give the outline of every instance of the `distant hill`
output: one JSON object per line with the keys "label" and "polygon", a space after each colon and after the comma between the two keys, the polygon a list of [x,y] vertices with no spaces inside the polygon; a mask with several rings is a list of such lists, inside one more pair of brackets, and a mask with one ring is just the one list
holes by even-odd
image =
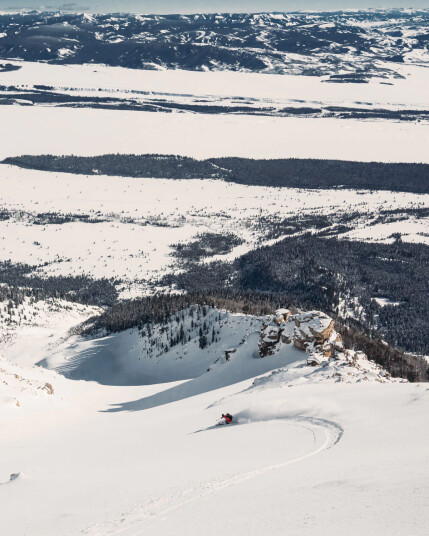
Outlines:
{"label": "distant hill", "polygon": [[148,16],[120,14],[93,15],[36,11],[0,15],[0,57],[68,64],[96,63],[142,69],[178,68],[192,70],[219,70],[316,75],[333,75],[332,81],[337,83],[364,82],[371,76],[398,76],[394,66],[401,62],[427,61],[429,41],[429,10],[371,10],[354,12],[229,14],[171,15],[156,15]]}

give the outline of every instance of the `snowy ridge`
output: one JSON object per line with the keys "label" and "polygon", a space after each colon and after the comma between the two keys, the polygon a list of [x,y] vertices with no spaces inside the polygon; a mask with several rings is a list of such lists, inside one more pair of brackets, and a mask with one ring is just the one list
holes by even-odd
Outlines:
{"label": "snowy ridge", "polygon": [[254,380],[253,384],[254,388],[276,387],[288,386],[286,387],[300,386],[306,383],[324,383],[328,382],[357,383],[369,381],[374,381],[380,383],[402,383],[408,381],[401,378],[392,378],[388,372],[384,370],[381,366],[367,359],[365,355],[361,352],[354,352],[349,350],[345,352],[344,357],[337,359],[327,359],[313,366],[309,365],[307,360],[291,364],[283,369],[275,371],[266,376],[261,377]]}
{"label": "snowy ridge", "polygon": [[108,335],[85,336],[73,335],[63,340],[46,354],[43,364],[73,379],[93,380],[110,385],[134,385],[189,380],[162,393],[141,401],[130,408],[153,407],[241,381],[286,366],[284,381],[291,383],[336,381],[352,383],[363,381],[376,381],[382,383],[394,381],[386,371],[368,359],[364,353],[345,349],[340,336],[334,329],[334,321],[323,313],[314,311],[290,316],[287,310],[278,311],[271,321],[255,316],[232,314],[207,307],[193,306],[174,315],[163,324],[150,324],[140,329],[134,329]]}
{"label": "snowy ridge", "polygon": [[195,305],[172,316],[163,323],[146,325],[141,329],[136,328],[112,334],[98,334],[94,336],[84,336],[74,335],[67,337],[45,354],[44,365],[54,369],[69,378],[91,380],[110,385],[135,385],[161,383],[186,380],[200,376],[221,356],[230,348],[241,344],[253,332],[260,327],[261,319],[249,316],[229,313]]}

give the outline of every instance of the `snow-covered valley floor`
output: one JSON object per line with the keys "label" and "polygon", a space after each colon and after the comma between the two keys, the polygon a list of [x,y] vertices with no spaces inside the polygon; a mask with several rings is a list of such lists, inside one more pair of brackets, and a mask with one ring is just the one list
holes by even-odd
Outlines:
{"label": "snow-covered valley floor", "polygon": [[[232,231],[245,242],[228,254],[219,256],[214,259],[227,260],[243,254],[261,243],[272,243],[265,238],[266,230],[260,223],[261,216],[278,221],[293,217],[304,218],[317,215],[339,216],[354,213],[360,216],[352,223],[356,228],[343,234],[347,238],[389,242],[393,233],[400,232],[404,241],[427,243],[429,233],[428,218],[409,215],[393,221],[372,223],[384,211],[392,211],[428,208],[429,195],[398,192],[353,190],[313,190],[240,185],[216,180],[172,180],[78,175],[21,169],[17,167],[2,165],[0,169],[0,209],[8,210],[11,217],[0,221],[0,261],[11,261],[41,266],[40,271],[48,275],[73,275],[85,273],[95,277],[120,278],[129,285],[142,280],[156,280],[163,275],[178,269],[172,244],[190,242],[203,232],[222,233]],[[38,214],[76,215],[99,219],[98,224],[79,221],[43,224],[34,221]],[[123,296],[131,295],[125,288]]]}
{"label": "snow-covered valley floor", "polygon": [[320,158],[365,161],[428,163],[427,142],[429,135],[429,124],[373,121],[361,121],[356,119],[275,117],[212,115],[201,115],[185,113],[161,113],[70,108],[2,106],[0,110],[0,124],[7,124],[9,128],[0,130],[0,158],[25,154],[55,154],[96,155],[110,153],[135,154],[177,154],[199,158],[234,156],[261,158]]}
{"label": "snow-covered valley floor", "polygon": [[[0,130],[0,158],[26,154],[58,154],[93,155],[109,153],[136,153],[179,154],[200,158],[234,156],[261,158],[327,158],[347,160],[399,162],[429,162],[426,148],[429,137],[429,123],[426,116],[409,121],[370,119],[342,119],[333,112],[305,116],[267,117],[246,114],[246,107],[257,107],[263,110],[308,109],[335,110],[339,107],[361,110],[429,111],[427,92],[428,67],[408,64],[398,67],[403,78],[376,79],[367,84],[326,84],[323,78],[312,76],[269,75],[235,72],[150,71],[89,65],[51,65],[27,62],[13,62],[20,70],[0,73],[0,97],[6,97],[10,93],[23,92],[14,105],[0,106],[0,124],[9,126]],[[52,107],[45,97],[39,105],[25,99],[27,93],[38,89],[47,88],[63,96],[118,99],[104,108],[64,108],[64,102]],[[166,111],[165,103],[180,104],[222,106],[220,113],[196,113],[180,109]],[[119,107],[131,98],[140,104],[155,103],[157,112],[123,110]],[[244,108],[238,115],[231,113],[234,107]]]}
{"label": "snow-covered valley floor", "polygon": [[[0,261],[24,262],[30,265],[46,265],[40,270],[49,275],[86,273],[94,277],[121,278],[126,284],[120,296],[131,296],[148,291],[140,281],[156,280],[178,268],[172,255],[171,244],[193,241],[199,233],[232,230],[245,242],[228,256],[221,256],[220,260],[230,259],[244,253],[267,238],[257,228],[260,216],[279,219],[295,216],[346,214],[356,212],[362,215],[354,229],[346,232],[344,238],[390,242],[392,234],[400,232],[405,242],[428,242],[428,217],[410,217],[369,225],[382,211],[428,207],[428,195],[340,190],[311,190],[253,187],[208,180],[170,180],[76,175],[28,170],[2,165],[0,169],[0,210],[13,211],[12,217],[0,220]],[[268,117],[247,115],[149,112],[124,110],[11,105],[0,107],[0,137],[0,158],[30,154],[100,155],[108,153],[139,154],[152,153],[185,155],[200,158],[231,155],[258,158],[328,158],[385,162],[428,162],[429,125],[425,122],[343,119],[328,117]],[[265,105],[338,105],[422,109],[429,108],[426,91],[427,68],[409,64],[401,67],[404,78],[393,78],[388,85],[376,79],[367,84],[325,84],[320,78],[224,72],[148,71],[87,65],[63,66],[14,61],[19,70],[0,73],[0,80],[4,87],[19,87],[23,92],[40,85],[73,94],[112,94],[121,99],[139,94],[142,99],[175,94],[178,99],[211,100],[218,103],[229,99],[253,97]],[[45,212],[99,217],[101,222],[90,225],[79,221],[58,225],[32,225],[31,218]]]}

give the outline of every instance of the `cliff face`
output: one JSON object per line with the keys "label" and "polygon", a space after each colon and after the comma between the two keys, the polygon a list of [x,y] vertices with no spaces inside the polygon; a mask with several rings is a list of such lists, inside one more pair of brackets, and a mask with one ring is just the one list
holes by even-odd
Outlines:
{"label": "cliff face", "polygon": [[369,372],[372,379],[383,382],[392,380],[390,374],[381,367],[368,360],[366,353],[345,349],[340,333],[336,333],[334,320],[324,313],[319,311],[304,312],[292,316],[287,309],[280,309],[262,326],[259,343],[259,356],[264,357],[273,355],[279,352],[283,346],[290,345],[308,354],[307,364],[314,367],[329,368],[335,368],[335,376],[340,381],[350,380],[349,376],[356,376],[356,379],[370,379]]}
{"label": "cliff face", "polygon": [[341,336],[334,330],[334,320],[324,313],[319,311],[312,311],[291,315],[288,309],[279,309],[275,314],[263,327],[261,331],[259,350],[261,357],[275,353],[279,342],[286,344],[291,344],[300,350],[306,351],[313,354],[321,354],[325,357],[330,357],[334,356],[336,352],[343,352],[343,347]]}

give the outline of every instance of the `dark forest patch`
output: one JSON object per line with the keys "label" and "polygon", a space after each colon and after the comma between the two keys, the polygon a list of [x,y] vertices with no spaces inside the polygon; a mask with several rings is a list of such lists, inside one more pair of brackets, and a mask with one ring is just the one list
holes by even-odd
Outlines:
{"label": "dark forest patch", "polygon": [[184,262],[199,262],[201,259],[218,255],[223,255],[231,252],[233,248],[243,243],[243,240],[231,233],[222,234],[216,233],[202,233],[193,242],[173,244],[174,254],[177,258]]}
{"label": "dark forest patch", "polygon": [[[206,292],[216,293],[221,292],[275,294],[288,297],[289,302],[304,309],[319,309],[331,314],[341,315],[341,309],[350,308],[355,320],[370,333],[403,350],[427,355],[429,351],[429,245],[401,243],[400,238],[390,245],[321,238],[308,234],[303,236],[287,238],[275,245],[257,248],[231,263],[216,262],[209,265],[190,264],[185,272],[164,276],[162,283],[175,286],[190,293]],[[400,305],[381,306],[373,298],[386,298]]]}
{"label": "dark forest patch", "polygon": [[246,185],[319,189],[324,188],[343,188],[385,190],[422,193],[429,193],[429,164],[361,162],[334,160],[306,159],[260,159],[238,158],[218,158],[199,160],[187,157],[168,155],[130,155],[109,154],[100,156],[88,157],[44,155],[26,155],[4,159],[3,163],[28,169],[89,175],[101,175],[143,178],[188,179],[219,179]]}

